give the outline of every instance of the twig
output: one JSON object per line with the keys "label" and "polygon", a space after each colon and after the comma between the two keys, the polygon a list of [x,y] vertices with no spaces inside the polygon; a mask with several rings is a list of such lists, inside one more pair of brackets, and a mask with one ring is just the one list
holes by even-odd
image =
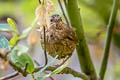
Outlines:
{"label": "twig", "polygon": [[5,60],[8,61],[9,61],[9,63],[14,69],[23,74],[23,76],[26,76],[28,74],[26,72],[17,66],[16,67],[16,63],[15,65],[11,60],[8,60],[7,56],[5,56],[1,54],[0,53],[0,57]]}
{"label": "twig", "polygon": [[33,73],[31,75],[33,79],[34,80],[35,80],[35,77]]}
{"label": "twig", "polygon": [[44,32],[44,49],[45,61],[45,65],[47,65],[48,61],[46,50],[46,35],[45,26],[43,26]]}
{"label": "twig", "polygon": [[[4,56],[7,57],[8,55],[14,47],[11,47],[9,51],[6,52]],[[17,43],[20,41],[18,40],[16,43]],[[16,45],[17,45],[18,44],[16,44]]]}
{"label": "twig", "polygon": [[49,78],[52,80],[54,80],[54,78],[52,77]]}
{"label": "twig", "polygon": [[15,77],[19,75],[19,74],[16,70],[16,72],[10,74],[6,76],[0,78],[0,80],[7,80]]}
{"label": "twig", "polygon": [[69,22],[66,16],[63,8],[60,0],[58,0],[58,2],[62,12],[65,19],[68,26],[69,28],[70,26]]}
{"label": "twig", "polygon": [[[50,80],[54,80],[54,79],[51,75],[50,78],[49,76]],[[45,74],[48,74],[48,72],[44,71]]]}
{"label": "twig", "polygon": [[41,1],[39,0],[39,4],[41,4]]}
{"label": "twig", "polygon": [[[35,59],[34,62],[38,65],[36,66],[40,66],[40,65]],[[55,80],[51,77],[50,78],[51,80]],[[48,73],[44,71],[45,74],[49,74]]]}
{"label": "twig", "polygon": [[[81,78],[85,80],[89,80],[88,76],[87,76],[84,74],[76,71],[72,69],[67,67],[68,68],[63,69],[63,71],[58,74],[71,74],[75,77],[77,77]],[[9,60],[10,65],[16,70],[19,71],[14,73],[14,74],[9,75],[6,77],[4,77],[0,78],[0,80],[5,80],[6,78],[9,79],[14,77],[18,75],[20,71],[20,73],[24,76],[27,76],[29,73],[26,72],[20,68],[15,65],[17,64],[15,64],[10,61]],[[58,67],[49,67],[44,71],[53,71]],[[40,70],[40,69],[44,68],[40,66],[38,67],[36,67],[34,71],[35,72],[41,71]],[[3,60],[5,58],[0,56]]]}
{"label": "twig", "polygon": [[27,68],[29,63],[26,63],[24,71],[27,72]]}
{"label": "twig", "polygon": [[35,62],[37,66],[40,66],[39,62],[36,60],[33,61]]}
{"label": "twig", "polygon": [[[78,77],[83,79],[84,80],[89,80],[88,76],[87,76],[84,74],[76,71],[68,67],[64,68],[59,74],[71,74],[75,77]],[[58,67],[50,67],[46,68],[45,72],[46,71],[53,71]],[[33,72],[38,72],[39,70],[43,68],[44,67],[39,67],[34,69],[36,70]]]}
{"label": "twig", "polygon": [[[34,61],[39,67],[40,65],[35,59]],[[48,77],[52,80],[55,80],[51,77]],[[46,74],[48,73],[44,71],[45,75]]]}
{"label": "twig", "polygon": [[[71,74],[75,77],[78,77],[83,79],[84,80],[89,80],[89,78],[84,74],[76,71],[68,67],[67,67],[65,68],[64,68],[62,72],[58,73],[61,74]],[[17,71],[9,75],[5,76],[1,78],[0,79],[1,80],[11,79],[12,78],[18,75],[19,75],[19,71],[18,73]],[[58,67],[49,67],[44,71],[53,71]],[[44,67],[39,67],[35,68],[35,71],[33,72],[38,72],[39,70],[43,68]],[[28,74],[29,74],[29,73],[28,72]]]}
{"label": "twig", "polygon": [[111,40],[112,38],[112,34],[114,26],[117,13],[119,5],[119,0],[113,0],[114,2],[113,1],[113,6],[109,20],[109,22],[107,28],[107,32],[106,37],[107,35],[106,40],[104,51],[104,57],[103,57],[101,66],[100,73],[99,75],[101,80],[103,80],[105,75],[106,70],[108,61],[109,53]]}

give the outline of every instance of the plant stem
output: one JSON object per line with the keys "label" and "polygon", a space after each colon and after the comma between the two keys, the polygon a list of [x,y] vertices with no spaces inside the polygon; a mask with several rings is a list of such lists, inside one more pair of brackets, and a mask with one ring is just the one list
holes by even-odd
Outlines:
{"label": "plant stem", "polygon": [[104,55],[101,66],[100,73],[99,75],[101,80],[103,80],[105,75],[106,70],[108,61],[109,53],[111,40],[112,38],[112,34],[114,26],[117,13],[119,5],[119,0],[113,0],[113,6],[109,20],[109,22],[107,26],[107,32],[106,37],[107,35],[106,40],[104,51]]}
{"label": "plant stem", "polygon": [[65,19],[68,26],[69,27],[70,27],[69,22],[65,14],[62,4],[60,0],[58,0],[58,2],[62,12]]}
{"label": "plant stem", "polygon": [[[82,73],[80,73],[68,67],[64,68],[59,74],[71,74],[75,77],[78,77],[84,80],[89,80],[88,76]],[[53,71],[57,68],[59,67],[48,67],[44,70],[47,71]],[[35,68],[35,71],[33,72],[37,72],[40,71],[43,67],[39,67]]]}
{"label": "plant stem", "polygon": [[[9,63],[13,68],[13,69],[17,70],[17,71],[13,73],[3,77],[0,77],[0,80],[4,80],[13,78],[19,75],[19,71],[23,76],[26,76],[30,73],[28,73],[20,68],[21,67],[17,67],[16,64],[12,63],[11,59],[10,61],[9,59]],[[88,76],[82,73],[76,71],[68,67],[64,68],[59,74],[70,74],[74,76],[74,77],[78,77],[83,79],[84,80],[89,80]],[[44,70],[47,71],[54,71],[57,67],[58,69],[58,66],[54,67],[50,67],[46,66],[48,67]],[[34,71],[34,72],[38,72],[42,69],[46,67],[44,67],[38,66],[40,67],[36,67]],[[2,55],[0,55],[0,59],[1,58],[5,60],[7,60],[7,58]]]}
{"label": "plant stem", "polygon": [[48,62],[48,59],[46,49],[46,30],[45,26],[43,26],[44,34],[44,51],[45,61],[45,65],[43,66],[46,66]]}
{"label": "plant stem", "polygon": [[16,71],[17,72],[14,72],[10,74],[6,75],[8,76],[0,77],[0,80],[6,80],[10,79],[19,75],[20,74]]}
{"label": "plant stem", "polygon": [[18,38],[18,40],[24,39],[25,38],[29,35],[30,31],[31,31],[38,26],[35,25],[37,25],[38,19],[39,18],[35,18],[31,25],[26,29],[22,32],[22,33]]}
{"label": "plant stem", "polygon": [[87,43],[86,44],[86,39],[85,39],[83,27],[80,14],[77,2],[77,0],[64,0],[65,5],[67,10],[68,16],[70,20],[72,26],[76,28],[76,30],[78,37],[79,41],[79,45],[77,47],[77,52],[78,56],[82,71],[91,78],[89,79],[91,80],[97,80],[97,78],[94,66],[92,61],[91,58]]}

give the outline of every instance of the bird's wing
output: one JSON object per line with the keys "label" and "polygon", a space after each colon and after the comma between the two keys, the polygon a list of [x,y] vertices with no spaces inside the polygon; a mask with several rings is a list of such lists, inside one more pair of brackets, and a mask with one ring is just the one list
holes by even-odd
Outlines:
{"label": "bird's wing", "polygon": [[78,43],[78,39],[75,29],[67,26],[68,25],[64,24],[65,28],[64,32],[65,30],[64,34],[65,32],[65,37],[72,41],[75,41],[73,42]]}

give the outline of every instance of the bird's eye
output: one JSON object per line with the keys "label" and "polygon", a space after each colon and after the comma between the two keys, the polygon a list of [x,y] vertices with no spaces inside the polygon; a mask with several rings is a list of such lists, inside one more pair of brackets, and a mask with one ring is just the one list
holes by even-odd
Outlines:
{"label": "bird's eye", "polygon": [[53,19],[51,19],[50,22],[53,22]]}
{"label": "bird's eye", "polygon": [[50,35],[50,37],[53,37],[53,35]]}

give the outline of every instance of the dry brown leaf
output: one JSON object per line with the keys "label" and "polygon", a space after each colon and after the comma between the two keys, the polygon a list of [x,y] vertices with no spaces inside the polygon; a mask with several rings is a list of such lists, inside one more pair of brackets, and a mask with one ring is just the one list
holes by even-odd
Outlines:
{"label": "dry brown leaf", "polygon": [[51,0],[47,0],[47,8],[46,8],[48,12],[51,12],[55,10],[54,7],[54,5],[52,1]]}
{"label": "dry brown leaf", "polygon": [[7,71],[8,70],[8,66],[9,62],[2,59],[1,61],[2,65],[1,64],[0,68]]}
{"label": "dry brown leaf", "polygon": [[[50,25],[49,13],[53,11],[54,11],[54,6],[52,1],[50,0],[46,0],[46,5],[42,4],[39,6],[38,7],[36,10],[36,16],[38,19],[38,23],[40,26],[44,26],[47,27],[45,26],[49,27]],[[40,1],[43,2],[43,0]]]}
{"label": "dry brown leaf", "polygon": [[3,54],[4,52],[4,50],[0,50],[0,54]]}
{"label": "dry brown leaf", "polygon": [[41,26],[45,26],[46,24],[45,16],[46,12],[46,9],[44,5],[41,5],[37,7],[36,12],[36,16],[38,19],[38,24]]}
{"label": "dry brown leaf", "polygon": [[46,16],[45,17],[46,21],[46,25],[49,29],[50,25],[50,18],[48,12],[46,10]]}
{"label": "dry brown leaf", "polygon": [[31,31],[27,39],[27,43],[30,45],[36,45],[39,41],[40,40],[36,30],[35,29]]}

